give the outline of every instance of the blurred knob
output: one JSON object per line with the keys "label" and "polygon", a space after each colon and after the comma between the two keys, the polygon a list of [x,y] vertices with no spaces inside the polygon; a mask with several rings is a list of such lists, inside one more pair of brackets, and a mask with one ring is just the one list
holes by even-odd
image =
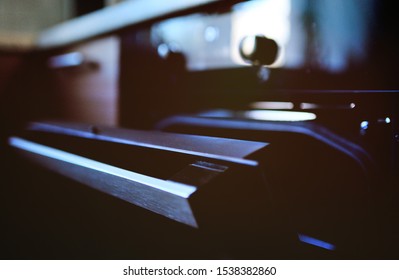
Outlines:
{"label": "blurred knob", "polygon": [[159,57],[171,65],[168,67],[176,66],[181,68],[185,68],[186,63],[186,59],[184,54],[179,50],[178,46],[170,45],[168,45],[164,43],[163,43],[158,46],[157,50]]}
{"label": "blurred knob", "polygon": [[257,65],[268,65],[272,64],[275,60],[277,56],[278,51],[278,47],[277,43],[273,40],[266,37],[257,35],[258,36],[248,36],[243,38],[240,44],[239,48],[240,54],[244,60],[250,63]]}

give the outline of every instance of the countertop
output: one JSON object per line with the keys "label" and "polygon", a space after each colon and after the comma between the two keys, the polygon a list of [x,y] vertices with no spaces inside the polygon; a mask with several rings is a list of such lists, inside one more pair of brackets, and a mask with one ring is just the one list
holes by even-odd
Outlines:
{"label": "countertop", "polygon": [[152,0],[138,0],[134,1],[128,1],[93,12],[67,21],[56,25],[36,34],[20,34],[0,31],[0,49],[16,51],[25,51],[56,48],[72,44],[121,29],[130,26],[143,22],[158,18],[189,9],[219,1],[226,1],[224,0],[170,0],[166,1]]}

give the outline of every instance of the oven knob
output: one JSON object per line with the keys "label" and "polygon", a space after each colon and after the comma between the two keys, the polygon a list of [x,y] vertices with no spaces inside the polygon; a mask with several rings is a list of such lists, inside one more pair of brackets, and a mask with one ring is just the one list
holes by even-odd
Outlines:
{"label": "oven knob", "polygon": [[243,38],[240,43],[239,49],[241,57],[247,62],[256,65],[268,65],[272,64],[275,60],[277,56],[278,50],[278,46],[275,41],[264,36],[256,35],[258,36],[248,36]]}

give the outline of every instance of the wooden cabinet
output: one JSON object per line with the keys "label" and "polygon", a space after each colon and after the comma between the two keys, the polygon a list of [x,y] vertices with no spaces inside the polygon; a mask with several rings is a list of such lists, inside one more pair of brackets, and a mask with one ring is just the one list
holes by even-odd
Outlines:
{"label": "wooden cabinet", "polygon": [[1,50],[0,53],[0,97],[2,97],[5,89],[10,80],[16,72],[22,62],[22,55],[15,54],[1,53]]}
{"label": "wooden cabinet", "polygon": [[61,105],[60,114],[62,119],[69,121],[74,121],[110,125],[118,125],[118,103],[119,95],[118,91],[119,69],[119,38],[116,36],[109,36],[81,44],[64,50],[52,56],[48,60],[48,66],[51,70],[51,75],[55,83],[55,94]]}

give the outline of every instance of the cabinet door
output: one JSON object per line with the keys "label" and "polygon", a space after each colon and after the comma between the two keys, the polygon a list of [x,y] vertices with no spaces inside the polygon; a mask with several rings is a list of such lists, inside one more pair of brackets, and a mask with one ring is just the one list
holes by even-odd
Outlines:
{"label": "cabinet door", "polygon": [[61,115],[63,119],[70,121],[88,122],[93,123],[109,125],[118,125],[118,88],[119,66],[119,39],[115,36],[111,36],[98,39],[67,49],[49,58],[48,63],[49,67],[53,69],[52,73],[55,81],[55,93],[61,104]]}

